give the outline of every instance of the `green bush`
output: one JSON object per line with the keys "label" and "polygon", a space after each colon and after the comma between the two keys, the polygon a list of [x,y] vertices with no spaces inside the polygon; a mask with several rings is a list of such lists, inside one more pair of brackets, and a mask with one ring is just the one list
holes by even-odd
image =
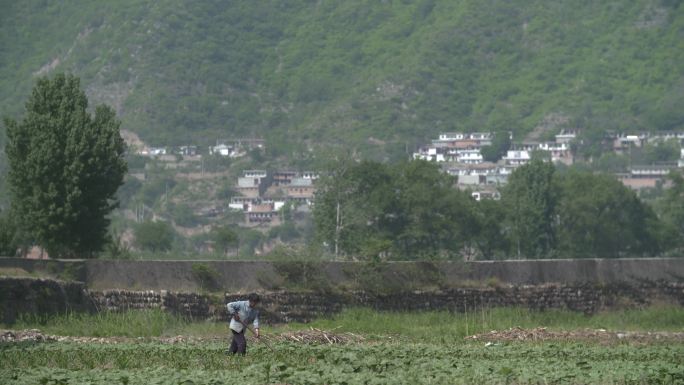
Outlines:
{"label": "green bush", "polygon": [[175,232],[172,226],[165,222],[154,222],[148,221],[137,225],[135,228],[135,242],[138,247],[144,250],[155,252],[162,251],[160,252],[169,251],[172,247],[175,236]]}
{"label": "green bush", "polygon": [[214,268],[206,264],[200,263],[194,263],[191,268],[193,277],[199,284],[201,290],[205,290],[212,291],[219,289],[220,286],[219,281],[219,275],[218,271]]}

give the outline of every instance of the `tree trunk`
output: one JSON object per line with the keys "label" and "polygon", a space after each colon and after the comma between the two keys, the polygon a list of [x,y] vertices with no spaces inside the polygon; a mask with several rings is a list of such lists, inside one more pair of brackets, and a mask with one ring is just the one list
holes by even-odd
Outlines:
{"label": "tree trunk", "polygon": [[340,219],[341,215],[340,214],[340,204],[339,199],[336,206],[336,219],[335,240],[335,250],[334,257],[335,255],[335,260],[337,260],[339,255],[339,241],[341,228]]}

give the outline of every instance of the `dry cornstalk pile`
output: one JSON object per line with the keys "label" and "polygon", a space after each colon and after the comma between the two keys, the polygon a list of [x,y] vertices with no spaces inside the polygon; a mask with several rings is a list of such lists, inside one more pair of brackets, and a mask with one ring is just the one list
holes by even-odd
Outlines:
{"label": "dry cornstalk pile", "polygon": [[507,330],[498,331],[494,330],[487,333],[465,337],[467,339],[489,341],[503,341],[521,340],[528,341],[552,339],[565,339],[570,337],[571,332],[560,332],[548,331],[545,327],[540,327],[532,329],[523,329],[518,327],[514,327]]}
{"label": "dry cornstalk pile", "polygon": [[4,330],[0,330],[0,342],[19,342],[26,341],[39,342],[56,341],[56,337],[43,334],[40,330],[34,329],[29,330],[18,331]]}
{"label": "dry cornstalk pile", "polygon": [[315,328],[311,328],[308,330],[304,330],[279,334],[276,338],[281,341],[291,341],[309,344],[344,344],[356,342],[360,342],[366,338],[350,332],[342,333],[335,333]]}
{"label": "dry cornstalk pile", "polygon": [[0,343],[15,342],[23,342],[27,341],[34,342],[63,342],[86,343],[108,344],[131,343],[137,343],[154,341],[168,344],[191,343],[197,343],[211,341],[221,341],[226,338],[220,336],[212,337],[198,337],[186,336],[164,337],[94,337],[72,336],[61,336],[45,334],[41,331],[37,329],[32,329],[28,330],[0,330]]}

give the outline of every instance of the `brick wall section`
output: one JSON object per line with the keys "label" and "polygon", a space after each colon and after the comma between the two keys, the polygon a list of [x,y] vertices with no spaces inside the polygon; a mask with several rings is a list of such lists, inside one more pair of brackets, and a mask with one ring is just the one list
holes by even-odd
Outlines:
{"label": "brick wall section", "polygon": [[[347,307],[368,307],[380,310],[403,311],[445,310],[458,312],[473,311],[486,307],[518,306],[533,309],[566,309],[591,314],[597,311],[618,306],[637,307],[659,302],[674,303],[684,307],[684,282],[653,282],[605,284],[575,284],[513,285],[498,287],[457,288],[435,291],[412,291],[381,294],[359,291],[334,293],[318,292],[294,292],[282,291],[262,293],[262,323],[306,322],[319,317],[332,315]],[[81,284],[40,279],[20,278],[1,278],[0,283],[0,311],[3,323],[11,324],[19,314],[25,313],[46,315],[71,311],[123,311],[131,309],[159,309],[194,319],[228,320],[225,303],[245,298],[241,294],[211,295],[162,291],[133,291],[123,290],[89,291]]]}

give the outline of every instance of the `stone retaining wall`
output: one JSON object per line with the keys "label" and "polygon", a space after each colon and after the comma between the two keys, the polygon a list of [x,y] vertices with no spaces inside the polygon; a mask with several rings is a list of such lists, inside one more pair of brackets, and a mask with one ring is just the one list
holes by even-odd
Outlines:
{"label": "stone retaining wall", "polygon": [[[590,314],[600,310],[616,307],[638,307],[661,302],[684,305],[684,283],[657,281],[651,282],[613,284],[606,285],[592,284],[565,285],[561,284],[527,285],[508,285],[499,287],[459,288],[429,291],[400,291],[382,294],[365,291],[330,292],[275,291],[261,293],[263,306],[262,317],[264,323],[305,322],[320,317],[333,315],[348,307],[365,307],[388,311],[411,311],[444,310],[458,312],[471,312],[486,307],[509,307],[514,306],[532,309],[566,309]],[[11,324],[22,314],[48,315],[72,311],[79,312],[118,311],[148,309],[158,309],[194,319],[228,320],[225,303],[244,298],[244,294],[228,293],[222,296],[164,291],[134,291],[122,290],[88,291],[82,283],[27,278],[0,278],[0,312],[2,323]]]}
{"label": "stone retaining wall", "polygon": [[58,281],[46,279],[24,278],[0,278],[0,322],[6,324],[13,324],[21,315],[35,315],[42,316],[60,313],[75,312],[85,312],[94,311],[93,302],[83,283]]}
{"label": "stone retaining wall", "polygon": [[[262,293],[262,317],[265,323],[306,322],[319,317],[330,316],[348,307],[366,307],[387,311],[412,311],[445,310],[457,312],[471,312],[482,308],[514,306],[538,310],[551,309],[565,309],[590,314],[617,306],[628,307],[639,307],[661,302],[684,305],[684,283],[652,282],[648,283],[600,286],[592,285],[560,285],[554,284],[498,287],[494,288],[465,288],[436,291],[416,291],[387,294],[373,294],[366,292],[328,293],[316,292],[274,292]],[[129,309],[160,308],[173,313],[196,319],[228,320],[224,303],[245,298],[238,294],[227,294],[223,297],[162,291],[158,292],[149,291],[141,292],[115,290],[91,293],[98,308],[119,311]]]}
{"label": "stone retaining wall", "polygon": [[98,311],[118,311],[149,309],[159,309],[193,319],[206,319],[214,317],[217,308],[211,303],[218,303],[218,297],[191,293],[177,293],[165,291],[139,291],[117,290],[102,291],[90,291],[90,297],[92,300],[94,308]]}

